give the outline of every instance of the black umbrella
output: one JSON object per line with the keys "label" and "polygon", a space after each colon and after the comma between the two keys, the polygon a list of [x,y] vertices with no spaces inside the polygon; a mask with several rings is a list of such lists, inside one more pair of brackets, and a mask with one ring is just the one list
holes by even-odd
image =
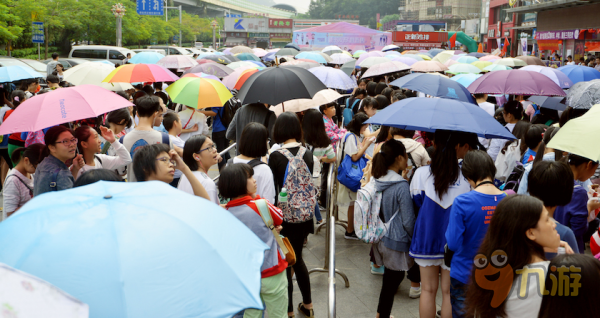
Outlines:
{"label": "black umbrella", "polygon": [[232,63],[232,62],[236,62],[241,61],[240,59],[233,55],[222,55],[221,57],[228,60],[228,61]]}
{"label": "black umbrella", "polygon": [[297,44],[293,43],[289,43],[287,44],[286,44],[284,48],[292,48],[297,50],[300,51],[300,47]]}
{"label": "black umbrella", "polygon": [[295,99],[312,99],[316,93],[327,88],[317,77],[307,70],[299,67],[274,67],[265,69],[250,76],[243,85],[238,93],[237,97],[244,104],[259,102],[271,105],[277,105],[284,102]]}
{"label": "black umbrella", "polygon": [[567,105],[562,102],[565,100],[565,97],[559,97],[539,96],[530,96],[529,100],[537,105],[541,108],[546,108],[555,110],[559,111],[563,111],[566,109]]}
{"label": "black umbrella", "polygon": [[229,63],[233,62],[228,59],[224,59],[225,55],[207,55],[209,56],[204,56],[203,59],[206,59],[214,61],[218,63],[226,65],[227,64],[231,64]]}

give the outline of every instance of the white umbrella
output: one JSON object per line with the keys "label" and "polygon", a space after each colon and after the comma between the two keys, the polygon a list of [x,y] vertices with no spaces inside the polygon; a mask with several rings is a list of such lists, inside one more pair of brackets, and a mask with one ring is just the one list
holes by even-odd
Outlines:
{"label": "white umbrella", "polygon": [[72,84],[77,85],[91,84],[92,85],[100,85],[103,80],[113,71],[115,70],[114,66],[102,63],[90,62],[86,62],[75,66],[64,72],[64,80]]}
{"label": "white umbrella", "polygon": [[326,53],[324,52],[335,51],[342,51],[342,49],[337,46],[333,45],[332,46],[328,46],[324,48],[321,52],[322,52]]}
{"label": "white umbrella", "polygon": [[359,66],[363,68],[368,68],[373,66],[373,65],[390,62],[391,60],[387,58],[383,57],[367,57],[367,58],[360,62]]}
{"label": "white umbrella", "polygon": [[159,60],[156,64],[164,67],[168,69],[186,70],[195,66],[199,63],[191,57],[186,55],[169,55]]}
{"label": "white umbrella", "polygon": [[374,65],[367,70],[361,77],[369,77],[398,72],[403,71],[408,71],[412,67],[400,62],[389,61],[389,62],[382,63]]}
{"label": "white umbrella", "polygon": [[0,304],[2,304],[0,311],[0,317],[12,317],[33,318],[37,317],[52,318],[89,318],[89,309],[88,305],[78,300],[56,287],[47,282],[29,274],[15,269],[7,265],[0,263]]}
{"label": "white umbrella", "polygon": [[382,51],[385,52],[385,51],[399,49],[399,46],[391,44],[392,45],[388,45],[384,47],[383,47]]}
{"label": "white umbrella", "polygon": [[100,85],[97,85],[111,91],[125,91],[130,89],[134,89],[134,87],[129,83],[100,83]]}
{"label": "white umbrella", "polygon": [[336,100],[344,96],[331,89],[326,89],[320,91],[316,93],[312,99],[298,99],[287,101],[282,104],[279,104],[275,106],[271,106],[270,110],[274,111],[278,117],[283,111],[284,107],[285,111],[298,112],[304,111],[313,108],[318,109],[320,105],[327,104]]}
{"label": "white umbrella", "polygon": [[332,60],[330,63],[333,64],[337,64],[341,65],[351,61],[354,60],[352,57],[346,54],[342,53],[335,53],[330,56]]}

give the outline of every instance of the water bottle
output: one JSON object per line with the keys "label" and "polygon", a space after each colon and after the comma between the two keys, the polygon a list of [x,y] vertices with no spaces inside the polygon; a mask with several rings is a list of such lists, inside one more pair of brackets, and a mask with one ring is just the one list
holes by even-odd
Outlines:
{"label": "water bottle", "polygon": [[287,203],[288,195],[287,190],[286,188],[282,188],[280,194],[279,192],[278,201],[281,203]]}

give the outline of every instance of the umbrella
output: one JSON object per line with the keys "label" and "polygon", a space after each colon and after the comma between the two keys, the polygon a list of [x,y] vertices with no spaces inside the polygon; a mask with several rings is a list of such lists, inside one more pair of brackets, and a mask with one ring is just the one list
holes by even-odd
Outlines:
{"label": "umbrella", "polygon": [[430,49],[428,52],[431,56],[435,57],[439,54],[445,51],[446,50],[435,48],[434,49]]}
{"label": "umbrella", "polygon": [[481,72],[481,69],[473,65],[469,64],[459,63],[457,63],[450,66],[446,73],[457,74],[477,74]]}
{"label": "umbrella", "polygon": [[225,57],[229,57],[229,55],[218,55],[210,54],[212,55],[207,55],[200,57],[203,59],[211,60],[217,63],[226,65],[232,62],[231,61]]}
{"label": "umbrella", "polygon": [[309,71],[317,77],[326,87],[336,89],[346,90],[355,88],[357,85],[356,81],[353,80],[340,69],[331,68],[331,67],[323,66],[309,69]]}
{"label": "umbrella", "polygon": [[466,88],[467,87],[478,78],[482,76],[483,75],[477,74],[461,74],[454,76],[450,79],[457,82]]}
{"label": "umbrella", "polygon": [[268,53],[264,56],[261,58],[265,61],[272,61],[276,58],[275,57],[276,52],[270,52]]}
{"label": "umbrella", "polygon": [[600,79],[600,71],[590,67],[585,66],[573,65],[563,66],[557,69],[562,72],[569,77],[574,84],[579,82],[586,81],[590,81],[596,79]]}
{"label": "umbrella", "polygon": [[432,57],[427,54],[421,53],[416,55],[420,57],[424,60],[427,61],[433,60],[432,59]]}
{"label": "umbrella", "polygon": [[430,132],[440,129],[474,133],[483,138],[491,138],[516,139],[507,129],[480,107],[471,103],[456,100],[452,100],[441,98],[422,98],[417,97],[404,99],[393,104],[380,111],[368,120],[365,124],[377,124],[395,127],[408,130],[416,130]]}
{"label": "umbrella", "polygon": [[559,97],[537,96],[531,96],[528,100],[534,103],[540,107],[542,108],[546,108],[555,110],[559,111],[563,111],[566,109],[567,105],[562,102],[566,99],[563,97]]}
{"label": "umbrella", "polygon": [[0,127],[0,135],[18,132],[28,132],[40,130],[60,124],[83,119],[94,118],[102,114],[118,109],[134,105],[130,101],[106,89],[93,85],[81,85],[72,87],[57,89],[44,94],[35,96],[26,100],[4,121]]}
{"label": "umbrella", "polygon": [[424,93],[436,97],[451,99],[454,99],[467,102],[476,103],[471,94],[465,87],[456,82],[441,76],[437,76],[433,74],[414,73],[402,77],[391,82],[390,85]]}
{"label": "umbrella", "polygon": [[162,317],[203,317],[207,318],[230,317],[244,308],[264,308],[260,297],[261,275],[260,271],[267,246],[245,225],[214,203],[177,190],[165,183],[157,181],[127,183],[101,181],[90,185],[62,191],[46,193],[32,199],[14,215],[0,224],[0,241],[4,248],[0,252],[0,261],[48,281],[89,305],[91,318]]}
{"label": "umbrella", "polygon": [[329,45],[331,46],[327,46],[321,50],[321,52],[326,53],[326,52],[335,51],[340,51],[334,53],[341,53],[342,51],[342,49],[337,46],[333,45]]}
{"label": "umbrella", "polygon": [[172,82],[178,79],[177,76],[163,66],[152,64],[127,64],[114,69],[102,82],[124,82],[128,83],[139,82]]}
{"label": "umbrella", "polygon": [[513,69],[509,66],[497,64],[494,64],[484,67],[483,71],[493,72],[494,71],[500,71],[509,70]]}
{"label": "umbrella", "polygon": [[458,63],[457,61],[452,59],[448,59],[445,63],[443,63],[445,66],[450,67],[450,66]]}
{"label": "umbrella", "polygon": [[191,57],[186,55],[169,55],[164,57],[155,64],[165,67],[169,69],[186,70],[199,64]]}
{"label": "umbrella", "polygon": [[571,107],[577,109],[590,109],[594,105],[600,103],[600,80],[594,80],[587,82],[579,82],[575,84],[568,90],[567,99],[567,104]]}
{"label": "umbrella", "polygon": [[474,57],[479,58],[490,55],[487,53],[471,52],[472,53],[468,53],[467,56],[471,56]]}
{"label": "umbrella", "polygon": [[377,64],[369,68],[361,77],[365,78],[375,76],[404,71],[408,71],[412,68],[410,66],[400,62],[389,61],[384,63]]}
{"label": "umbrella", "polygon": [[356,69],[356,61],[354,60],[343,64],[341,68],[341,70],[349,76],[353,73],[352,72]]}
{"label": "umbrella", "polygon": [[81,85],[85,84],[100,85],[105,78],[115,70],[114,66],[112,66],[105,64],[89,62],[86,62],[75,66],[69,69],[64,72],[64,80],[75,85]]}
{"label": "umbrella", "polygon": [[293,48],[285,48],[279,50],[274,54],[277,56],[296,56],[299,52],[300,51]]}
{"label": "umbrella", "polygon": [[312,99],[297,99],[285,102],[285,107],[281,104],[275,106],[271,106],[270,109],[275,112],[276,116],[278,116],[283,113],[284,107],[285,111],[296,112],[301,112],[313,108],[318,109],[320,105],[327,104],[337,100],[343,96],[335,91],[330,89],[326,89],[318,92]]}
{"label": "umbrella", "polygon": [[474,62],[470,64],[474,66],[475,66],[481,70],[484,70],[484,68],[490,65],[493,65],[493,63],[488,61],[483,61],[479,60]]}
{"label": "umbrella", "polygon": [[243,61],[233,55],[222,55],[219,57],[221,57],[230,63],[235,62]]}
{"label": "umbrella", "polygon": [[378,52],[372,51],[374,52],[370,52],[362,54],[361,55],[357,60],[357,64],[359,65],[366,59],[370,57],[384,57],[385,55]]}
{"label": "umbrella", "polygon": [[142,52],[138,53],[129,60],[130,65],[131,64],[155,64],[165,56],[161,54],[154,52]]}
{"label": "umbrella", "polygon": [[302,98],[313,98],[317,92],[327,88],[316,76],[307,70],[296,67],[276,67],[272,68],[268,68],[260,72],[253,74],[244,84],[239,91],[237,97],[244,104],[259,102],[274,105],[290,100]]}
{"label": "umbrella", "polygon": [[250,53],[240,53],[235,55],[237,58],[243,61],[260,61],[260,58],[254,54]]}
{"label": "umbrella", "polygon": [[0,299],[2,299],[2,317],[35,317],[58,318],[89,318],[89,306],[83,303],[51,284],[34,276],[0,263]]}
{"label": "umbrella", "polygon": [[344,64],[346,63],[354,60],[353,58],[345,54],[341,53],[334,53],[336,54],[332,54],[331,57],[332,61],[329,63],[334,64]]}
{"label": "umbrella", "polygon": [[241,84],[246,81],[249,76],[250,75],[258,71],[258,69],[250,67],[241,67],[237,69],[234,72],[227,76],[223,78],[223,83],[226,87],[230,89],[230,90],[235,88],[236,86],[236,84],[243,74],[245,74],[249,72],[252,72],[247,76],[245,78],[240,85],[241,88]]}
{"label": "umbrella", "polygon": [[478,61],[478,58],[471,56],[462,56],[456,59],[456,61],[460,63],[464,63],[469,64]]}
{"label": "umbrella", "polygon": [[12,82],[21,80],[26,79],[34,78],[38,78],[43,77],[31,68],[18,65],[13,65],[11,66],[0,67],[0,83]]}
{"label": "umbrella", "polygon": [[453,55],[449,53],[445,52],[443,52],[438,54],[431,60],[436,61],[437,61],[441,63],[444,63],[450,59]]}
{"label": "umbrella", "polygon": [[101,83],[97,86],[99,86],[105,89],[116,92],[119,91],[126,91],[135,88],[129,83],[120,83],[116,82],[118,83]]}
{"label": "umbrella", "polygon": [[214,63],[206,63],[194,67],[184,72],[184,74],[191,73],[204,73],[215,76],[219,78],[222,78],[232,73],[234,70],[226,66],[220,64]]}
{"label": "umbrella", "polygon": [[396,51],[387,51],[383,53],[386,55],[384,56],[391,56],[398,57],[402,57],[402,54],[400,52]]}
{"label": "umbrella", "polygon": [[529,71],[517,70],[508,70],[504,71],[498,71],[490,72],[484,75],[471,84],[467,89],[474,94],[480,93],[495,94],[530,95],[555,96],[566,96],[563,90],[549,78],[539,73]]}
{"label": "umbrella", "polygon": [[418,61],[417,60],[410,57],[403,56],[399,57],[396,57],[391,60],[393,62],[400,62],[410,66],[411,66]]}
{"label": "umbrella", "polygon": [[294,49],[298,51],[300,51],[300,47],[297,44],[293,43],[289,43],[285,45],[284,48],[290,48]]}
{"label": "umbrella", "polygon": [[107,60],[97,60],[95,61],[91,61],[97,63],[101,63],[109,65],[113,67],[116,65],[112,62]]}
{"label": "umbrella", "polygon": [[600,120],[600,107],[595,106],[591,108],[587,113],[580,117],[568,121],[556,134],[551,140],[547,147],[564,151],[584,157],[596,161],[600,161],[600,147],[595,146],[600,144],[600,125],[597,124]]}
{"label": "umbrella", "polygon": [[482,61],[488,61],[493,62],[495,60],[502,59],[498,56],[494,55],[485,55],[487,56],[480,57],[479,60]]}
{"label": "umbrella", "polygon": [[262,68],[264,68],[267,66],[261,62],[257,61],[250,60],[252,61],[246,61],[254,64],[256,64],[254,65]]}
{"label": "umbrella", "polygon": [[385,52],[387,51],[396,50],[400,48],[399,46],[391,44],[392,45],[387,45],[383,47],[382,51]]}
{"label": "umbrella", "polygon": [[178,103],[198,109],[210,107],[221,107],[233,96],[224,84],[217,80],[204,78],[185,77],[170,85],[165,90],[169,95],[174,103]]}
{"label": "umbrella", "polygon": [[231,54],[246,53],[253,53],[252,49],[246,46],[234,46],[230,51]]}
{"label": "umbrella", "polygon": [[414,59],[418,61],[423,61],[425,60],[421,57],[417,55],[411,54],[403,54],[403,57],[410,58]]}
{"label": "umbrella", "polygon": [[400,53],[404,54],[402,55],[409,54],[420,54],[421,52],[417,50],[407,50]]}
{"label": "umbrella", "polygon": [[213,60],[203,59],[202,59],[198,59],[195,61],[199,64],[210,63],[218,63],[214,61]]}
{"label": "umbrella", "polygon": [[445,65],[435,61],[420,61],[415,63],[411,66],[413,72],[440,72],[448,70],[449,69]]}
{"label": "umbrella", "polygon": [[234,70],[240,67],[257,67],[257,65],[248,61],[241,61],[239,62],[235,62],[228,64],[228,67]]}
{"label": "umbrella", "polygon": [[504,58],[502,59],[498,59],[493,61],[494,64],[502,65],[507,66],[514,67],[523,66],[527,66],[527,63],[524,61],[519,59],[513,58]]}
{"label": "umbrella", "polygon": [[362,50],[358,50],[354,52],[353,56],[354,58],[358,58],[363,54],[367,53],[366,51]]}
{"label": "umbrella", "polygon": [[205,52],[207,53],[202,53],[198,54],[196,58],[199,59],[203,59],[208,56],[213,56],[213,55],[217,56],[216,52]]}
{"label": "umbrella", "polygon": [[221,52],[225,55],[233,54],[231,52],[231,48],[228,48],[222,51],[224,52]]}
{"label": "umbrella", "polygon": [[330,62],[333,60],[328,55],[320,52],[301,52],[295,56],[298,59],[305,59],[312,60],[318,63],[325,64]]}
{"label": "umbrella", "polygon": [[519,69],[522,70],[531,71],[540,73],[546,76],[551,79],[559,86],[564,89],[570,88],[574,84],[565,74],[558,70],[550,67],[535,65],[529,65]]}
{"label": "umbrella", "polygon": [[359,58],[356,63],[362,68],[369,68],[377,64],[387,63],[391,61],[390,60],[384,57],[370,57],[366,58],[361,61],[360,60],[364,55]]}
{"label": "umbrella", "polygon": [[300,61],[296,60],[292,60],[292,61],[282,63],[279,67],[291,67],[291,66],[303,68],[308,70],[309,69],[317,67],[321,67],[321,64],[317,63],[313,61],[309,62]]}
{"label": "umbrella", "polygon": [[251,50],[253,50],[254,54],[255,55],[260,58],[264,56],[269,53],[267,51],[261,48],[255,48]]}
{"label": "umbrella", "polygon": [[201,73],[188,73],[182,76],[182,78],[188,77],[197,78],[204,78],[211,79],[215,80],[220,81],[216,76],[203,73],[199,72]]}
{"label": "umbrella", "polygon": [[546,66],[546,64],[539,58],[535,56],[517,56],[516,59],[519,59],[525,62],[526,62],[527,65],[533,65]]}

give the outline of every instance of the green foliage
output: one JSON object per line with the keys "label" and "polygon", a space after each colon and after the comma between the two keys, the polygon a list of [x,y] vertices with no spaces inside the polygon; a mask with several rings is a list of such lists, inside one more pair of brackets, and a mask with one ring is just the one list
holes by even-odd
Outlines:
{"label": "green foliage", "polygon": [[[35,59],[37,59],[38,53],[37,45],[36,47],[20,49],[16,49],[11,51],[11,55],[12,57],[21,58],[31,58],[31,56],[35,56],[34,60]],[[49,47],[49,51],[52,52],[57,52],[59,48],[55,47]],[[7,51],[3,50],[0,50],[0,55],[7,55]]]}
{"label": "green foliage", "polygon": [[371,28],[376,29],[376,13],[385,14],[394,12],[398,12],[399,1],[395,0],[386,0],[370,1],[367,3],[363,0],[311,0],[308,13],[311,18],[320,19],[334,19],[335,15],[359,15],[360,25],[367,25]]}
{"label": "green foliage", "polygon": [[0,0],[0,41],[15,40],[22,34],[23,28],[19,24],[20,20],[18,16],[14,14],[14,8],[15,2],[12,0]]}
{"label": "green foliage", "polygon": [[387,15],[380,19],[380,23],[383,24],[384,24],[391,21],[398,20],[400,19],[399,14],[394,14],[390,15]]}

